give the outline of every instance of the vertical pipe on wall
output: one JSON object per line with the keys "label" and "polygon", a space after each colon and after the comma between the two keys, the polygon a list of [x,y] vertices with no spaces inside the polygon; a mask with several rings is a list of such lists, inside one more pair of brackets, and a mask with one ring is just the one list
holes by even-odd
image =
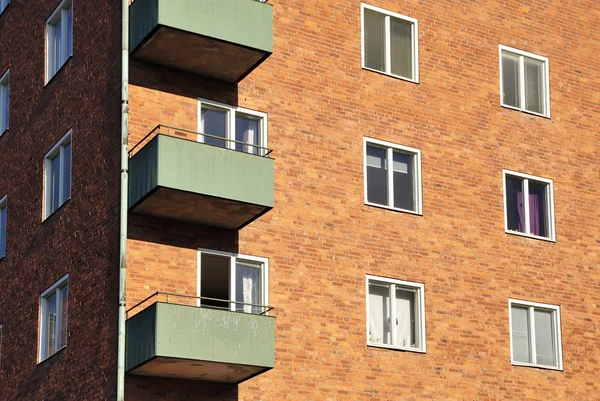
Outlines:
{"label": "vertical pipe on wall", "polygon": [[120,242],[119,257],[120,261],[119,276],[118,347],[117,364],[117,401],[124,401],[125,363],[126,290],[126,257],[127,235],[128,200],[128,85],[129,63],[129,0],[122,0],[122,49],[121,104],[121,184],[120,215]]}

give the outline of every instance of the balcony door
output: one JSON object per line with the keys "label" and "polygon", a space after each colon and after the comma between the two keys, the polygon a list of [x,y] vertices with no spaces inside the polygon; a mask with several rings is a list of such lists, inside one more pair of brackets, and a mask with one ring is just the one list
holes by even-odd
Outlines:
{"label": "balcony door", "polygon": [[268,304],[267,291],[267,259],[217,251],[200,249],[198,255],[198,294],[201,306],[211,308],[226,309],[234,311],[259,314],[263,312],[263,308],[256,305],[264,305]]}

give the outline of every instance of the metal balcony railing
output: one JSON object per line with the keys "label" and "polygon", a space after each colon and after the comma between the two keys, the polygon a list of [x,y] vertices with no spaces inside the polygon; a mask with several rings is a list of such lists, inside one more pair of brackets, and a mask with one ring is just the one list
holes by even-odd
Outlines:
{"label": "metal balcony railing", "polygon": [[273,307],[264,305],[240,302],[238,301],[220,299],[207,297],[195,296],[166,292],[155,292],[126,311],[127,318],[129,318],[150,306],[159,302],[196,307],[203,308],[224,310],[242,313],[246,313],[258,315],[266,315],[269,311],[273,310]]}
{"label": "metal balcony railing", "polygon": [[219,147],[250,154],[256,155],[262,157],[269,157],[273,150],[268,148],[256,145],[249,142],[245,142],[190,130],[166,125],[159,124],[129,150],[129,156],[131,157],[140,149],[157,135],[161,134],[193,142],[198,142],[189,138],[190,136],[201,137],[205,143],[207,138],[213,139],[214,144],[204,143],[206,145]]}

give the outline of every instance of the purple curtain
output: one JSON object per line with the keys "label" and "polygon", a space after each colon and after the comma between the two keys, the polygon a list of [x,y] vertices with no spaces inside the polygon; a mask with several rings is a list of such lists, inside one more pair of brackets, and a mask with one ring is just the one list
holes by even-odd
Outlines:
{"label": "purple curtain", "polygon": [[517,191],[517,202],[518,224],[518,231],[524,233],[525,233],[525,220],[524,205],[524,201],[523,192],[521,191]]}
{"label": "purple curtain", "polygon": [[536,235],[540,235],[540,221],[539,200],[539,196],[536,194],[529,194],[529,213],[530,233]]}

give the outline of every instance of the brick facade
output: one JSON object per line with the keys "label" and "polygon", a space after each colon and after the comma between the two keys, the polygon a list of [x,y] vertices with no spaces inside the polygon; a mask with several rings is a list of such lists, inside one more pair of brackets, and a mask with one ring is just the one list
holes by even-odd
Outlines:
{"label": "brick facade", "polygon": [[[269,258],[269,302],[276,317],[276,368],[238,385],[232,385],[127,375],[126,400],[266,401],[271,400],[434,400],[487,401],[596,400],[599,339],[598,230],[598,142],[600,74],[595,62],[600,29],[594,1],[416,1],[373,0],[369,4],[419,20],[419,84],[361,69],[361,1],[300,2],[289,0],[273,0],[275,52],[237,86],[132,60],[130,67],[130,148],[160,123],[195,131],[198,127],[198,97],[268,113],[268,145],[275,160],[275,206],[271,211],[237,232],[131,214],[129,218],[127,300],[129,308],[158,290],[196,296],[198,247]],[[113,2],[75,2],[75,55],[49,85],[43,88],[43,23],[56,5],[28,6],[14,1],[0,18],[0,69],[11,67],[11,129],[0,138],[0,196],[9,193],[9,253],[0,265],[9,292],[0,301],[0,321],[3,325],[0,399],[113,399],[116,373],[116,296],[118,257],[119,5]],[[366,346],[366,274],[425,284],[426,354]],[[369,137],[419,149],[422,155],[423,216],[364,205],[363,137]],[[561,306],[563,371],[511,365],[508,298]],[[554,180],[555,242],[507,234],[504,230],[503,168]],[[551,118],[539,117],[500,106],[498,44],[549,57]],[[36,367],[38,295],[68,271],[71,276],[68,348]],[[45,153],[71,126],[73,130],[73,198],[51,218],[40,225],[42,160]],[[30,25],[30,35],[16,36],[17,20]]]}

